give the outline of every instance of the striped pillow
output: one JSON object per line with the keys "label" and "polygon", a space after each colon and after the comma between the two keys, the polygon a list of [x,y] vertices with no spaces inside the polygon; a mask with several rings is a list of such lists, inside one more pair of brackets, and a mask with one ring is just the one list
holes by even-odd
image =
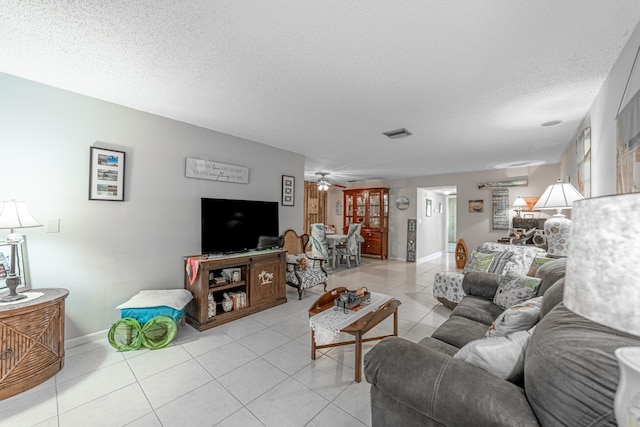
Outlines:
{"label": "striped pillow", "polygon": [[514,252],[508,251],[501,251],[495,253],[492,261],[487,271],[488,272],[493,273],[502,274],[503,271],[507,263],[511,258]]}

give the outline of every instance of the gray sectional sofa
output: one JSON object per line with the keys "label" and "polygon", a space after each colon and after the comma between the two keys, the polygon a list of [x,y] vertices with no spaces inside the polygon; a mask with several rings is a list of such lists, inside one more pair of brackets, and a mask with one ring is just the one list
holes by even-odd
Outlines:
{"label": "gray sectional sofa", "polygon": [[470,273],[465,276],[463,284],[466,295],[452,312],[450,317],[432,335],[416,343],[402,338],[394,337],[384,339],[368,352],[364,359],[366,380],[371,384],[372,427],[396,426],[616,426],[613,402],[620,372],[614,354],[615,348],[640,345],[640,338],[625,334],[597,324],[566,309],[562,303],[565,260],[549,261],[538,269],[536,276],[541,279],[537,292],[542,298],[537,324],[531,332],[521,358],[524,373],[513,380],[503,379],[483,368],[454,356],[465,344],[481,342],[493,322],[504,310],[492,302],[501,279],[499,275],[487,273]]}

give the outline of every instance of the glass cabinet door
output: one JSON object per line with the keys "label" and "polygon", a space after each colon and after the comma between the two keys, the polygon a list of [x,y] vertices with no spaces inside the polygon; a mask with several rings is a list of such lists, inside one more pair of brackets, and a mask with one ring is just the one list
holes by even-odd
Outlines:
{"label": "glass cabinet door", "polygon": [[366,191],[365,193],[359,194],[356,197],[356,222],[364,222],[367,214],[366,211]]}
{"label": "glass cabinet door", "polygon": [[369,227],[374,228],[381,228],[381,208],[382,210],[381,201],[381,193],[378,191],[371,191],[369,194]]}
{"label": "glass cabinet door", "polygon": [[347,226],[355,222],[354,219],[354,212],[353,195],[351,194],[346,194],[345,197],[345,206],[344,210],[345,218],[345,225]]}
{"label": "glass cabinet door", "polygon": [[383,220],[382,228],[388,228],[388,224],[389,206],[389,198],[388,193],[385,192],[383,198],[383,211],[382,222]]}

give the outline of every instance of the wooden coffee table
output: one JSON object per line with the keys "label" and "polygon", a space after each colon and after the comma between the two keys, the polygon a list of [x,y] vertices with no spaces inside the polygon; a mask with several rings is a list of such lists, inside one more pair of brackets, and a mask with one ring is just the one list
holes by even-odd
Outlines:
{"label": "wooden coffee table", "polygon": [[[316,360],[316,351],[320,349],[355,344],[355,382],[361,382],[362,358],[362,343],[370,341],[377,340],[392,336],[397,336],[398,332],[398,313],[397,309],[401,304],[400,300],[392,299],[382,304],[375,310],[366,314],[362,317],[340,330],[340,331],[354,336],[355,340],[328,344],[324,345],[316,345],[314,329],[311,330],[311,359]],[[334,309],[334,300],[342,293],[348,290],[344,287],[339,287],[328,291],[315,301],[308,312],[310,318],[328,309]],[[368,332],[393,314],[393,334],[366,338],[362,337]]]}

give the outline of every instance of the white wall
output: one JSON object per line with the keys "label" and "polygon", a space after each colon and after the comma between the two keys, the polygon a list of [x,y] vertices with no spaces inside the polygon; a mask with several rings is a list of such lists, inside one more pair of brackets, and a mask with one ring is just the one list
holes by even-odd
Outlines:
{"label": "white wall", "polygon": [[[433,192],[428,189],[418,188],[417,193],[416,215],[417,221],[416,258],[418,260],[435,253],[446,252],[445,238],[447,221],[445,204],[446,198],[442,193]],[[430,217],[426,217],[426,200],[431,198],[432,204],[432,212]],[[438,213],[438,206],[441,202],[443,206],[443,213]],[[405,245],[406,243],[406,226],[407,222],[405,219]],[[394,198],[393,209],[397,211],[395,207],[395,200]],[[398,232],[402,224],[398,224]],[[406,258],[406,249],[405,251],[405,260]]]}
{"label": "white wall", "polygon": [[[301,229],[303,221],[303,192],[304,160],[303,156],[209,130],[145,113],[6,75],[0,73],[0,199],[25,200],[35,218],[44,224],[49,219],[60,218],[60,234],[45,233],[44,227],[21,230],[27,236],[33,288],[62,287],[70,290],[66,308],[66,338],[70,339],[106,329],[120,316],[114,307],[142,289],[182,288],[183,284],[183,256],[200,253],[200,197],[281,201],[281,174],[296,176],[296,207],[280,207],[280,229]],[[126,151],[126,202],[88,201],[89,149],[92,145]],[[246,185],[185,178],[185,157],[193,157],[246,166],[250,169],[250,182]]]}

